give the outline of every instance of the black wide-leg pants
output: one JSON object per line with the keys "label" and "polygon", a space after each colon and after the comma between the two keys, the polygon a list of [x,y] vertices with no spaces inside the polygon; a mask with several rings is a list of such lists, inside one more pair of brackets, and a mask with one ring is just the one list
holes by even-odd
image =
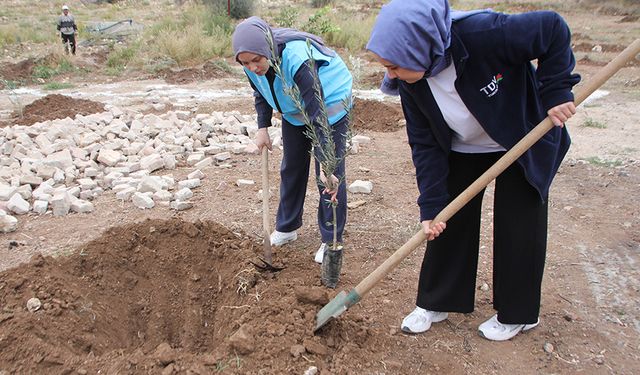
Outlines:
{"label": "black wide-leg pants", "polygon": [[[311,141],[305,134],[306,126],[294,126],[283,119],[282,126],[283,154],[280,171],[281,176],[280,193],[280,200],[276,220],[276,230],[283,232],[289,232],[297,229],[302,226],[303,209],[309,173],[312,146]],[[321,193],[325,189],[318,184],[318,191],[320,195],[317,217],[322,243],[333,243],[333,209],[326,201],[331,195]],[[336,208],[337,226],[337,241],[342,243],[342,236],[347,217],[347,197],[345,177],[345,161],[343,157],[336,169],[335,176],[341,179],[337,196],[338,204]],[[332,134],[338,156],[344,155],[346,148],[346,136],[348,129],[348,115],[332,125]],[[315,173],[317,182],[320,171],[319,163],[315,160]]]}
{"label": "black wide-leg pants", "polygon": [[[541,286],[545,261],[547,236],[547,202],[542,200],[535,188],[528,183],[520,164],[514,163],[496,179],[493,212],[493,305],[498,314],[498,320],[505,324],[528,324],[537,322],[540,306]],[[448,221],[445,231],[436,239],[428,243],[421,270],[418,287],[417,306],[434,311],[469,313],[473,311],[476,286],[483,190]],[[505,153],[467,154],[452,152],[449,159],[450,171],[448,178],[449,193],[452,200],[456,197]]]}

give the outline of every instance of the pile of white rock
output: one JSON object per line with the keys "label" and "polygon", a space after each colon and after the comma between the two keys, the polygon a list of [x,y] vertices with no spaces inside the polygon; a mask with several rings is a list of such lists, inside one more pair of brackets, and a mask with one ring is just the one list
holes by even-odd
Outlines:
{"label": "pile of white rock", "polygon": [[[177,211],[192,208],[193,189],[199,186],[205,175],[202,170],[211,166],[229,168],[234,154],[256,154],[258,149],[253,140],[258,127],[254,115],[242,115],[238,112],[214,112],[210,114],[193,114],[188,111],[172,111],[162,115],[146,115],[107,105],[107,112],[39,123],[28,126],[17,125],[0,129],[0,232],[16,231],[18,220],[14,215],[51,213],[55,216],[64,216],[70,212],[87,213],[94,210],[91,200],[111,189],[117,198],[142,209],[149,209],[157,205],[166,205]],[[281,147],[281,134],[280,121],[275,117],[269,130],[274,147]],[[186,178],[176,182],[172,174],[160,174],[167,170],[174,170],[178,165],[193,168]],[[371,140],[364,135],[353,136],[351,152],[357,153],[360,145],[368,144]]]}
{"label": "pile of white rock", "polygon": [[[110,106],[107,112],[39,123],[28,126],[13,126],[0,129],[0,233],[16,230],[17,220],[13,215],[52,213],[56,216],[63,216],[70,212],[84,213],[93,211],[91,200],[108,190],[113,190],[117,198],[144,209],[153,207],[157,204],[168,205],[177,211],[191,208],[192,189],[198,187],[205,176],[201,170],[210,166],[231,167],[230,160],[235,154],[257,153],[258,149],[252,140],[258,128],[254,116],[242,115],[238,112],[202,114],[195,115],[187,111],[173,111],[159,116],[151,114],[145,115]],[[179,165],[194,169],[186,179],[176,182],[172,174],[160,174],[162,170],[173,170]],[[269,131],[276,147],[280,144],[281,135],[278,120],[274,118],[274,124]]]}

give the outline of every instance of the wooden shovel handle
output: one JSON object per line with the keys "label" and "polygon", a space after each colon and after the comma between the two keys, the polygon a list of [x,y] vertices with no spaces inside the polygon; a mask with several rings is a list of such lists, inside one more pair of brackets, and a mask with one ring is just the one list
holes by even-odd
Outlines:
{"label": "wooden shovel handle", "polygon": [[[491,167],[451,202],[432,220],[433,224],[447,221],[492,181],[535,143],[554,126],[551,120],[547,117],[533,129]],[[578,91],[574,96],[574,102],[577,106],[602,85],[622,67],[640,53],[640,39],[637,39],[587,82],[580,86]],[[421,229],[383,263],[356,286],[355,290],[361,298],[376,284],[391,271],[407,256],[427,238],[425,233]]]}
{"label": "wooden shovel handle", "polygon": [[269,189],[268,166],[268,150],[266,146],[262,150],[262,193],[263,223],[263,227],[265,238],[266,238],[270,235],[269,222]]}

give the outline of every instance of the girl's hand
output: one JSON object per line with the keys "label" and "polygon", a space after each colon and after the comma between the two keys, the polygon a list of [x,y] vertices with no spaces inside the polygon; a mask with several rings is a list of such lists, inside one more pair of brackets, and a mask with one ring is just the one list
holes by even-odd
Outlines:
{"label": "girl's hand", "polygon": [[269,149],[268,150],[272,151],[272,145],[270,137],[268,132],[268,128],[260,128],[256,133],[255,139],[255,143],[261,152],[263,147],[267,147]]}
{"label": "girl's hand", "polygon": [[430,226],[432,221],[430,220],[426,220],[421,222],[423,229],[424,232],[427,236],[427,240],[430,241],[436,238],[444,231],[446,227],[446,223],[442,222],[437,223],[431,227]]}
{"label": "girl's hand", "polygon": [[550,109],[547,113],[554,125],[558,126],[563,127],[565,122],[570,118],[576,113],[576,108],[573,102],[567,102],[556,106]]}
{"label": "girl's hand", "polygon": [[337,196],[339,185],[339,181],[337,177],[332,174],[329,181],[322,170],[319,177],[325,187],[322,194],[330,194],[332,203],[337,201]]}

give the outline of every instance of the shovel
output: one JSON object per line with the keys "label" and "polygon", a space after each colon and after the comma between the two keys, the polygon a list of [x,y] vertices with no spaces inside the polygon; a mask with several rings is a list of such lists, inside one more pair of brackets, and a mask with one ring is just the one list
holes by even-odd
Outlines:
{"label": "shovel", "polygon": [[285,268],[272,265],[272,252],[270,239],[269,216],[269,190],[268,167],[268,151],[267,147],[263,147],[262,154],[262,190],[263,224],[263,244],[264,258],[259,258],[261,264],[259,264],[252,262],[258,269],[266,271],[276,272]]}
{"label": "shovel", "polygon": [[[315,331],[327,324],[332,318],[336,318],[349,308],[357,303],[384,277],[390,272],[406,257],[427,238],[423,230],[420,230],[377,268],[348,293],[343,290],[317,313]],[[551,120],[547,117],[533,129],[491,167],[450,203],[432,220],[432,224],[447,221],[519,157],[533,145],[554,126]],[[640,39],[637,39],[587,82],[583,85],[575,96],[574,104],[577,106],[602,85],[622,67],[640,53]]]}

